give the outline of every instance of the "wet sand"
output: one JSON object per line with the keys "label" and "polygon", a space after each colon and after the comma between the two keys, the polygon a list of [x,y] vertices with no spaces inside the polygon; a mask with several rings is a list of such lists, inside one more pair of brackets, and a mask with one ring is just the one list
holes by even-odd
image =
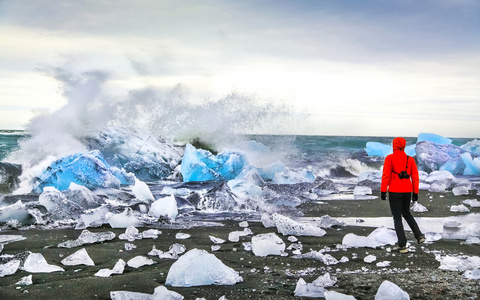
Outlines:
{"label": "wet sand", "polygon": [[[224,295],[228,299],[303,299],[293,295],[299,277],[311,282],[326,272],[338,278],[336,285],[327,289],[351,295],[359,299],[373,299],[381,283],[385,280],[395,283],[410,295],[411,299],[480,299],[479,281],[464,279],[461,272],[438,270],[440,264],[435,258],[435,254],[452,254],[479,255],[480,245],[466,245],[457,240],[442,240],[429,244],[417,245],[411,233],[406,233],[414,251],[403,255],[388,251],[384,248],[353,248],[346,250],[335,249],[346,234],[368,235],[375,228],[361,227],[348,227],[327,229],[324,237],[297,237],[304,247],[302,253],[323,250],[338,259],[344,256],[349,257],[349,262],[328,266],[317,260],[294,258],[290,250],[287,256],[256,257],[252,252],[244,250],[242,243],[250,241],[252,236],[241,237],[239,242],[228,242],[228,233],[242,229],[238,223],[244,219],[238,214],[234,219],[215,221],[219,226],[205,227],[195,227],[187,229],[159,228],[162,232],[157,239],[144,239],[130,242],[117,238],[126,229],[112,229],[107,225],[101,228],[88,228],[93,232],[113,231],[117,236],[114,240],[70,249],[57,247],[58,243],[77,238],[82,230],[65,229],[57,230],[1,230],[0,234],[21,234],[26,240],[6,244],[1,254],[16,254],[26,251],[43,254],[48,263],[63,267],[65,272],[33,273],[33,285],[27,286],[14,285],[22,278],[31,274],[20,270],[14,274],[0,279],[0,299],[110,299],[110,291],[124,290],[152,294],[155,287],[164,284],[170,267],[174,261],[146,255],[154,247],[165,252],[174,243],[184,244],[188,250],[196,248],[211,252],[225,264],[239,272],[244,281],[232,286],[205,286],[184,288],[166,287],[190,299],[202,298],[215,300]],[[324,204],[304,204],[301,208],[305,217],[328,215],[335,217],[381,217],[390,216],[387,202],[377,199],[353,201],[329,201]],[[447,216],[460,214],[449,212],[448,206],[460,204],[462,200],[476,198],[471,196],[454,197],[450,195],[421,192],[420,202],[430,210],[426,213],[414,213],[415,216]],[[119,259],[126,261],[138,255],[143,255],[155,260],[156,264],[136,269],[126,266],[123,274],[102,278],[93,275],[102,268],[112,268]],[[84,247],[94,262],[96,266],[63,266],[60,260]],[[254,234],[276,232],[276,228],[265,228],[262,223],[249,220],[249,226]],[[227,240],[218,251],[212,252],[210,235]],[[376,255],[377,261],[369,264],[362,260],[369,254]],[[174,239],[178,232],[191,234],[190,238],[183,240]],[[392,261],[388,268],[377,267],[376,262]],[[137,248],[127,251],[123,247],[126,242],[134,244]],[[288,247],[291,243],[286,236],[278,234]],[[474,208],[471,212],[480,212],[480,208]],[[148,228],[137,228],[142,232]],[[432,201],[425,200],[434,197]]]}

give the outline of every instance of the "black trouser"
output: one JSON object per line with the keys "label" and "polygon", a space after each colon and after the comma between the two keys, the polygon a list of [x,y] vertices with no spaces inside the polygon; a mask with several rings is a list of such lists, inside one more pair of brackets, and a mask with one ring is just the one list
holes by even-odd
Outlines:
{"label": "black trouser", "polygon": [[407,241],[402,221],[402,216],[406,221],[413,232],[416,239],[417,239],[423,235],[419,228],[415,220],[410,212],[410,205],[411,193],[395,193],[389,192],[389,200],[391,211],[394,221],[394,225],[396,233],[398,240],[398,245],[405,248]]}

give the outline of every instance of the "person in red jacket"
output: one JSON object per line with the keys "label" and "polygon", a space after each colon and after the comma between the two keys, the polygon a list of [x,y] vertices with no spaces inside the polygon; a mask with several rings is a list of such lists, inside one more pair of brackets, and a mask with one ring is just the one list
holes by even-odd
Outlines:
{"label": "person in red jacket", "polygon": [[393,140],[393,154],[388,155],[385,159],[383,169],[381,185],[381,199],[386,200],[388,190],[389,202],[394,222],[394,226],[398,240],[398,249],[401,254],[409,252],[406,246],[407,241],[402,221],[402,216],[407,222],[419,244],[425,242],[425,238],[410,212],[410,200],[414,201],[418,201],[419,183],[419,177],[417,167],[413,158],[406,155],[404,151],[406,144],[406,139],[398,137]]}

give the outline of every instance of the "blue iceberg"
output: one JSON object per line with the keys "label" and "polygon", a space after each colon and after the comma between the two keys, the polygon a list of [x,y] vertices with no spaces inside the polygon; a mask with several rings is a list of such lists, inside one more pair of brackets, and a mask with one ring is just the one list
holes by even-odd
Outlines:
{"label": "blue iceberg", "polygon": [[417,138],[417,143],[425,141],[427,141],[442,145],[448,145],[452,143],[452,140],[448,138],[436,134],[430,133],[420,133]]}
{"label": "blue iceberg", "polygon": [[248,165],[247,161],[243,153],[228,151],[222,152],[216,156],[208,151],[201,149],[197,149],[190,144],[187,144],[185,150],[182,160],[180,169],[183,177],[183,182],[218,180],[229,180],[233,179],[240,174],[244,167]]}
{"label": "blue iceberg", "polygon": [[36,188],[36,192],[42,192],[44,188],[49,186],[54,187],[60,191],[66,191],[72,182],[76,184],[81,185],[91,190],[98,188],[119,188],[122,183],[130,181],[133,175],[125,173],[124,171],[117,169],[112,169],[104,159],[100,151],[94,150],[89,152],[70,155],[57,160],[50,165],[47,169],[38,179],[38,183]]}

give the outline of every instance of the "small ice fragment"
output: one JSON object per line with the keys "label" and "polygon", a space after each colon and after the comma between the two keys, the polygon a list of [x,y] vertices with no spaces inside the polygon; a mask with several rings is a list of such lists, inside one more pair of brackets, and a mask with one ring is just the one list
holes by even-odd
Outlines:
{"label": "small ice fragment", "polygon": [[451,212],[468,212],[471,210],[464,205],[462,204],[459,205],[452,205],[450,209]]}
{"label": "small ice fragment", "polygon": [[2,277],[10,275],[15,274],[19,267],[22,261],[15,259],[12,260],[4,264],[0,264],[0,277]]}
{"label": "small ice fragment", "polygon": [[190,234],[182,233],[177,233],[175,237],[177,239],[187,239],[191,237],[191,235]]}
{"label": "small ice fragment", "polygon": [[245,251],[252,251],[252,243],[250,242],[246,242],[242,243],[243,246]]}
{"label": "small ice fragment", "polygon": [[31,273],[48,273],[60,271],[62,272],[65,271],[63,268],[53,265],[48,264],[42,254],[38,253],[31,253],[27,258],[25,261],[24,266],[24,270]]}
{"label": "small ice fragment", "polygon": [[130,226],[140,227],[144,224],[136,217],[134,212],[133,211],[130,207],[126,207],[123,213],[117,214],[116,214],[109,212],[105,215],[105,220],[109,223],[112,228],[126,228]]}
{"label": "small ice fragment", "polygon": [[216,245],[212,245],[211,248],[212,253],[213,252],[218,251],[221,247],[222,246]]}
{"label": "small ice fragment", "polygon": [[115,274],[122,274],[124,270],[124,268],[126,264],[122,259],[119,259],[115,265],[113,269],[106,269],[108,268],[100,269],[96,274],[95,272],[94,276],[101,277],[110,277],[110,275]]}
{"label": "small ice fragment", "polygon": [[480,201],[479,201],[476,199],[468,199],[461,202],[463,203],[470,206],[471,207],[480,207]]}
{"label": "small ice fragment", "polygon": [[462,224],[459,222],[454,220],[448,219],[444,221],[443,227],[448,228],[457,228]]}
{"label": "small ice fragment", "polygon": [[252,249],[253,253],[257,256],[280,255],[284,252],[286,246],[282,239],[281,239],[274,233],[268,233],[264,234],[259,234],[252,237]]}
{"label": "small ice fragment", "polygon": [[158,237],[158,235],[162,234],[162,231],[155,229],[150,229],[142,232],[142,237],[145,238],[157,239]]}
{"label": "small ice fragment", "polygon": [[289,239],[287,240],[293,243],[297,242],[299,240],[294,236],[290,236],[286,239]]}
{"label": "small ice fragment", "polygon": [[128,251],[132,250],[136,248],[137,248],[136,245],[129,243],[125,243],[124,246],[125,250]]}
{"label": "small ice fragment", "polygon": [[372,263],[372,262],[376,261],[376,256],[369,254],[371,255],[369,255],[364,258],[364,262],[368,263]]}
{"label": "small ice fragment", "polygon": [[29,276],[22,277],[19,281],[14,284],[18,285],[24,285],[26,286],[31,285],[33,284],[32,275],[27,275]]}
{"label": "small ice fragment", "polygon": [[343,256],[340,260],[340,261],[338,262],[343,263],[349,262],[349,258],[345,256]]}
{"label": "small ice fragment", "polygon": [[269,215],[265,213],[263,213],[261,217],[262,224],[267,228],[275,227],[275,222],[271,219]]}
{"label": "small ice fragment", "polygon": [[383,262],[379,262],[375,265],[378,267],[389,267],[391,265],[391,261],[381,261]]}
{"label": "small ice fragment", "polygon": [[469,236],[475,236],[480,237],[480,222],[476,222],[472,223],[465,228],[465,233]]}
{"label": "small ice fragment", "polygon": [[324,294],[325,300],[356,300],[356,298],[350,295],[343,294],[335,291],[331,291],[325,290]]}
{"label": "small ice fragment", "polygon": [[133,226],[130,226],[126,228],[125,233],[123,233],[119,235],[119,239],[124,240],[133,241],[136,239],[142,239],[142,236],[137,228]]}
{"label": "small ice fragment", "polygon": [[410,298],[408,294],[395,284],[387,280],[385,280],[380,286],[375,296],[375,300],[390,300],[394,299],[399,300],[410,300]]}
{"label": "small ice fragment", "polygon": [[192,249],[180,257],[177,261],[173,263],[169,270],[166,280],[166,284],[177,287],[185,287],[207,285],[233,285],[238,282],[242,282],[243,278],[233,269],[225,265],[214,255],[209,253],[204,250],[196,249]]}
{"label": "small ice fragment", "polygon": [[471,245],[476,244],[480,244],[480,238],[476,237],[474,237],[470,236],[470,238],[469,236],[465,242],[465,244]]}
{"label": "small ice fragment", "polygon": [[332,277],[328,272],[321,276],[320,276],[315,280],[311,283],[313,284],[320,287],[330,287],[335,285],[337,281],[337,278],[333,276]]}
{"label": "small ice fragment", "polygon": [[273,219],[277,228],[278,232],[284,235],[307,236],[315,236],[320,237],[326,234],[326,231],[319,227],[315,225],[311,224],[303,224],[295,221],[285,216],[276,213],[273,215]]}
{"label": "small ice fragment", "polygon": [[217,238],[213,236],[209,236],[210,240],[214,243],[217,244],[221,244],[225,242],[225,240],[218,238]]}
{"label": "small ice fragment", "polygon": [[415,202],[413,206],[411,208],[412,211],[417,212],[426,212],[429,210],[426,207],[417,202]]}
{"label": "small ice fragment", "polygon": [[480,269],[475,269],[477,270],[468,270],[464,272],[463,277],[467,279],[478,280],[480,279]]}
{"label": "small ice fragment", "polygon": [[253,234],[251,230],[248,228],[244,228],[244,230],[242,231],[238,231],[230,232],[228,238],[229,241],[232,242],[238,242],[241,236],[247,236]]}
{"label": "small ice fragment", "polygon": [[81,246],[85,244],[89,244],[101,242],[114,239],[116,235],[112,232],[93,233],[86,229],[85,229],[76,240],[71,240],[58,244],[58,247],[68,248],[77,247]]}
{"label": "small ice fragment", "polygon": [[136,256],[128,261],[127,264],[128,266],[133,268],[137,268],[141,267],[145,265],[150,265],[155,264],[155,260],[154,262],[153,260],[143,256]]}
{"label": "small ice fragment", "polygon": [[297,283],[296,286],[294,293],[294,296],[299,297],[324,297],[325,288],[323,287],[317,286],[311,283],[307,283],[303,278],[300,278]]}
{"label": "small ice fragment", "polygon": [[151,202],[155,200],[147,184],[146,183],[135,178],[135,183],[133,187],[132,185],[132,191],[136,198],[137,199],[142,201]]}
{"label": "small ice fragment", "polygon": [[85,248],[83,248],[75,252],[61,261],[62,264],[71,266],[80,265],[94,266],[95,265],[93,261],[88,254]]}
{"label": "small ice fragment", "polygon": [[249,225],[247,221],[242,221],[244,222],[240,222],[239,225],[239,226],[244,228],[249,227]]}
{"label": "small ice fragment", "polygon": [[168,290],[165,286],[159,286],[154,289],[153,295],[148,294],[144,293],[125,291],[111,291],[110,296],[112,300],[140,300],[155,299],[178,300],[183,300],[184,298],[182,295],[176,292]]}

